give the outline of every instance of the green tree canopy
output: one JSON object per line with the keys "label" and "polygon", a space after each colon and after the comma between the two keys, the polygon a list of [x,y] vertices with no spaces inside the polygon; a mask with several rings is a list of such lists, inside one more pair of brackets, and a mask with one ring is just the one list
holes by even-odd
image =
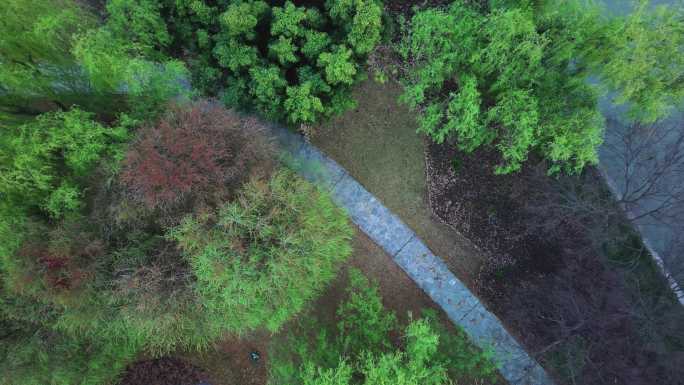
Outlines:
{"label": "green tree canopy", "polygon": [[617,92],[617,103],[630,103],[632,116],[652,120],[662,117],[671,107],[683,101],[681,79],[683,68],[681,9],[658,8],[656,12],[647,12],[645,1],[631,16],[607,18],[600,8],[579,2],[540,1],[499,1],[484,11],[472,7],[464,1],[456,1],[446,9],[425,9],[414,14],[408,32],[402,41],[400,53],[414,64],[405,75],[406,86],[403,100],[419,111],[419,130],[438,142],[453,141],[460,149],[470,152],[482,146],[494,146],[503,159],[495,170],[498,174],[518,171],[531,152],[539,153],[551,163],[550,172],[560,171],[579,172],[584,166],[598,162],[597,149],[602,142],[604,122],[597,106],[598,89],[590,85],[588,76],[595,75],[602,79],[608,90]]}
{"label": "green tree canopy", "polygon": [[[346,297],[337,307],[337,330],[331,330],[309,318],[301,322],[306,338],[290,336],[271,352],[270,382],[274,385],[304,384],[313,385],[365,385],[388,384],[417,385],[446,385],[468,380],[473,383],[492,378],[497,367],[490,361],[491,353],[479,351],[471,346],[464,334],[448,331],[437,319],[436,313],[426,310],[423,318],[410,318],[408,324],[400,325],[394,313],[383,306],[377,283],[371,281],[358,270],[350,269]],[[391,335],[399,332],[403,337],[399,344],[393,343]],[[307,337],[312,331],[316,331],[316,338]]]}
{"label": "green tree canopy", "polygon": [[127,139],[127,130],[123,127],[108,128],[93,120],[93,114],[75,108],[66,112],[57,112],[44,114],[11,132],[4,132],[10,139],[5,154],[7,158],[0,166],[0,192],[3,201],[16,206],[31,209],[39,209],[56,218],[62,217],[65,213],[77,211],[82,205],[84,182],[103,157],[111,157],[115,158],[120,156],[120,145]]}
{"label": "green tree canopy", "polygon": [[[257,111],[268,118],[297,125],[314,123],[345,110],[354,104],[351,95],[351,87],[363,77],[363,64],[368,54],[380,41],[382,7],[378,0],[329,0],[318,5],[256,0],[230,0],[208,7],[203,2],[191,1],[161,2],[161,14],[173,15],[167,19],[167,28],[174,42],[184,47],[190,60],[194,83],[206,92],[220,94],[226,105]],[[179,52],[168,52],[175,56]]]}
{"label": "green tree canopy", "polygon": [[66,104],[70,101],[74,93],[82,92],[86,85],[71,53],[71,47],[77,35],[94,26],[95,22],[93,17],[71,0],[7,0],[0,3],[0,59],[0,101],[2,105],[31,111],[35,110],[34,102],[44,100]]}
{"label": "green tree canopy", "polygon": [[215,213],[199,214],[186,218],[181,225],[171,231],[169,236],[178,242],[197,277],[197,289],[204,307],[222,327],[234,332],[243,332],[263,327],[275,332],[286,321],[301,310],[308,301],[314,298],[335,275],[339,263],[351,254],[349,242],[352,232],[345,214],[331,202],[331,198],[289,171],[279,171],[267,182],[249,182],[236,200],[223,206]]}
{"label": "green tree canopy", "polygon": [[605,39],[605,43],[587,48],[595,50],[591,55],[591,69],[599,75],[609,91],[616,91],[617,95],[613,101],[619,104],[628,103],[630,117],[647,123],[651,123],[671,113],[674,108],[680,108],[684,103],[684,3],[680,2],[669,6],[660,5],[652,9],[649,0],[636,1],[636,9],[628,15],[611,21]]}

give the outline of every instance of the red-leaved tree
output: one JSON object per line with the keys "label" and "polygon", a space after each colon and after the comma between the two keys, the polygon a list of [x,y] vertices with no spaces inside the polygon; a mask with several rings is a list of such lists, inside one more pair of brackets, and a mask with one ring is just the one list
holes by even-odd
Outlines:
{"label": "red-leaved tree", "polygon": [[46,299],[60,297],[62,302],[68,298],[75,299],[85,286],[91,281],[94,276],[97,261],[102,259],[105,252],[105,245],[96,235],[88,231],[87,227],[76,221],[63,221],[55,224],[51,230],[40,224],[34,223],[28,224],[28,232],[31,236],[26,239],[18,250],[11,264],[10,272],[7,277],[12,289],[18,292],[27,292]]}
{"label": "red-leaved tree", "polygon": [[143,128],[138,139],[128,152],[121,175],[121,180],[132,197],[150,209],[173,210],[178,211],[179,206],[184,204],[209,203],[228,198],[252,174],[268,174],[272,167],[272,148],[264,133],[263,126],[255,119],[245,118],[210,101],[201,101],[188,105],[175,105],[154,125]]}

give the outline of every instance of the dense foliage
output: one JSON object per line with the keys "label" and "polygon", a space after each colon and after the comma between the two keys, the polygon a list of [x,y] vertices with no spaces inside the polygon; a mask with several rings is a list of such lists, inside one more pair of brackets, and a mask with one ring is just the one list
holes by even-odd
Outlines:
{"label": "dense foliage", "polygon": [[[305,129],[353,106],[352,87],[365,77],[364,65],[381,41],[383,10],[381,0],[108,0],[99,18],[76,0],[3,0],[0,4],[0,378],[0,384],[106,384],[114,381],[122,368],[136,356],[205,349],[227,333],[239,335],[261,329],[276,333],[321,293],[350,254],[353,231],[343,211],[333,204],[331,197],[278,163],[263,123],[208,101],[195,101],[198,92],[217,97],[228,106]],[[458,0],[448,7],[416,10],[403,34],[398,54],[407,62],[405,101],[420,112],[420,130],[438,142],[453,141],[465,152],[492,144],[502,153],[498,173],[516,172],[533,151],[552,161],[551,171],[578,171],[595,161],[604,126],[596,105],[601,90],[589,84],[595,75],[618,102],[627,104],[632,118],[650,122],[662,117],[684,98],[682,9],[662,8],[650,12],[645,1],[630,16],[605,18],[596,7],[579,8],[579,2],[508,0],[481,2]],[[315,341],[293,341],[286,355],[274,357],[272,382],[287,384],[446,384],[455,378],[488,379],[495,372],[488,353],[474,350],[462,334],[449,332],[431,314],[400,326],[396,316],[384,308],[377,286],[352,270],[348,294],[335,315],[336,329],[314,326]]]}
{"label": "dense foliage", "polygon": [[206,101],[194,103],[190,106],[172,106],[158,122],[141,130],[138,138],[131,146],[125,158],[120,178],[131,200],[142,204],[148,209],[159,209],[164,215],[180,218],[188,207],[217,203],[232,198],[233,193],[250,177],[266,177],[273,167],[273,148],[265,137],[264,128],[256,119],[242,117],[232,111],[226,110],[216,103]]}
{"label": "dense foliage", "polygon": [[[501,1],[484,11],[472,7],[464,1],[456,1],[446,9],[426,9],[415,14],[400,48],[401,56],[412,63],[406,74],[406,89],[403,99],[412,107],[420,111],[420,130],[437,142],[454,141],[461,150],[469,152],[483,145],[494,145],[501,154],[502,161],[495,171],[499,173],[518,171],[530,152],[538,152],[552,163],[550,171],[578,172],[586,165],[598,162],[597,148],[602,142],[604,123],[597,106],[598,92],[589,83],[589,75],[598,75],[611,90],[617,91],[617,102],[631,102],[632,115],[652,120],[664,115],[673,104],[681,103],[684,89],[677,81],[683,68],[681,22],[677,13],[661,9],[655,13],[647,13],[643,4],[635,14],[625,18],[608,19],[600,16],[600,10],[577,2],[542,1],[538,2]],[[660,50],[665,43],[668,49]]]}
{"label": "dense foliage", "polygon": [[[4,36],[0,41],[0,107],[34,112],[36,108],[34,103],[43,101],[54,102],[65,105],[72,101],[75,94],[81,92],[86,85],[74,63],[71,49],[76,35],[95,25],[95,19],[70,0],[8,0],[0,3],[0,36]],[[80,97],[79,102],[85,101]]]}
{"label": "dense foliage", "polygon": [[344,213],[332,203],[331,198],[289,171],[279,171],[268,182],[254,181],[246,184],[234,201],[222,206],[216,211],[187,217],[181,224],[170,232],[170,237],[177,241],[190,263],[197,278],[197,289],[206,310],[223,323],[223,327],[235,332],[242,332],[263,327],[275,332],[286,321],[301,310],[308,301],[314,298],[335,275],[338,264],[349,256],[351,249],[348,242],[352,233]]}
{"label": "dense foliage", "polygon": [[39,209],[53,217],[58,218],[69,212],[75,212],[83,206],[84,186],[88,177],[103,158],[115,159],[120,157],[122,143],[126,141],[128,132],[124,126],[108,128],[93,120],[93,114],[75,108],[66,112],[47,113],[15,129],[3,132],[7,140],[3,149],[3,161],[0,165],[0,192],[6,204],[27,209]]}
{"label": "dense foliage", "polygon": [[85,73],[90,92],[97,96],[108,98],[122,97],[125,102],[123,108],[135,117],[141,119],[154,118],[166,105],[171,98],[187,99],[192,95],[187,82],[189,75],[184,63],[176,60],[153,61],[156,57],[148,57],[146,47],[124,39],[116,35],[108,24],[98,29],[91,30],[81,36],[76,43],[73,49],[74,54]]}
{"label": "dense foliage", "polygon": [[[137,118],[154,116],[170,97],[187,96],[190,92],[187,82],[189,75],[182,62],[168,59],[153,49],[153,44],[144,38],[148,32],[147,24],[160,20],[148,20],[130,25],[128,18],[138,19],[125,13],[131,11],[134,15],[147,14],[148,9],[140,9],[129,1],[114,1],[107,6],[112,16],[105,25],[97,27],[95,17],[73,0],[43,0],[17,1],[11,0],[0,3],[0,34],[4,37],[0,43],[0,115],[4,124],[17,116],[32,115],[56,107],[67,109],[76,104],[88,110],[113,116],[119,111],[128,111]],[[160,32],[155,42],[164,39],[164,35]]]}
{"label": "dense foliage", "polygon": [[[273,151],[258,121],[225,110],[213,102],[199,102],[188,105],[174,105],[156,122],[144,126],[126,152],[124,146],[135,123],[124,119],[111,127],[93,120],[93,115],[77,109],[46,114],[9,133],[11,152],[2,158],[3,189],[0,216],[0,320],[9,332],[0,336],[3,347],[3,372],[13,373],[21,383],[102,384],[115,377],[123,366],[142,350],[156,356],[180,349],[204,349],[224,333],[264,327],[275,329],[293,315],[335,275],[337,263],[349,256],[351,231],[344,213],[333,205],[330,198],[286,170],[268,178],[274,168]],[[210,231],[202,228],[215,219],[222,225]],[[175,229],[182,216],[193,212]],[[245,305],[252,312],[234,309]],[[216,274],[227,280],[216,282]],[[207,241],[204,249],[196,242]]]}
{"label": "dense foliage", "polygon": [[612,20],[605,25],[605,36],[599,35],[600,41],[584,48],[587,64],[616,95],[613,101],[619,104],[627,103],[630,117],[639,121],[650,123],[667,116],[682,105],[684,98],[684,83],[681,79],[684,73],[684,3],[672,1],[670,6],[653,6],[649,0],[634,1],[635,10],[626,16]]}
{"label": "dense foliage", "polygon": [[[490,360],[490,353],[476,351],[462,334],[448,331],[438,321],[434,313],[426,311],[425,317],[411,320],[407,326],[400,326],[393,312],[387,310],[382,304],[377,285],[370,282],[360,271],[352,269],[346,299],[339,304],[337,330],[328,330],[316,324],[316,320],[307,320],[303,326],[310,333],[316,334],[316,338],[302,339],[289,338],[286,351],[275,350],[272,354],[270,385],[291,384],[314,385],[360,385],[387,384],[422,385],[426,384],[441,385],[451,384],[453,380],[469,379],[475,381],[492,380],[496,367]],[[401,333],[400,349],[392,339],[392,333]]]}
{"label": "dense foliage", "polygon": [[[377,0],[335,0],[298,6],[291,2],[251,0],[227,1],[216,4],[198,1],[119,0],[110,2],[108,23],[117,36],[134,41],[146,49],[153,47],[170,55],[188,57],[193,73],[193,84],[207,92],[221,94],[224,101],[230,106],[255,109],[270,119],[286,121],[295,125],[310,124],[345,110],[354,104],[350,94],[351,88],[363,75],[363,63],[367,55],[380,40],[382,7]],[[163,14],[166,25],[160,19]]]}
{"label": "dense foliage", "polygon": [[134,358],[136,350],[125,344],[116,345],[112,344],[104,345],[90,341],[71,338],[61,334],[38,328],[33,328],[10,321],[0,321],[2,328],[0,351],[0,383],[5,384],[40,385],[71,385],[75,384],[90,385],[98,385],[110,383],[125,366],[128,361]]}

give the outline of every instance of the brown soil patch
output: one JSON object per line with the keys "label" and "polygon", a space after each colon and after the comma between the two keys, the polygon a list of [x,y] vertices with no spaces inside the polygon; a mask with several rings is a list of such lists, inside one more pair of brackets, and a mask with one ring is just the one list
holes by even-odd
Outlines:
{"label": "brown soil patch", "polygon": [[197,385],[208,379],[207,375],[199,368],[185,361],[175,358],[166,357],[158,359],[142,361],[134,363],[128,366],[119,385]]}
{"label": "brown soil patch", "polygon": [[[470,154],[459,153],[453,146],[430,144],[427,151],[427,170],[430,205],[434,213],[451,227],[471,240],[490,256],[479,273],[476,287],[481,297],[504,323],[561,383],[590,385],[607,384],[682,384],[681,368],[671,364],[672,357],[682,355],[682,346],[671,345],[673,341],[683,341],[681,327],[666,326],[672,320],[682,320],[681,308],[669,298],[670,293],[656,272],[639,259],[639,252],[631,259],[629,268],[623,268],[606,259],[604,246],[583,219],[564,208],[564,215],[556,219],[551,208],[570,204],[554,192],[558,181],[544,175],[532,159],[517,175],[493,175],[494,166],[501,161],[495,152],[483,150]],[[580,186],[596,186],[602,183],[596,172],[590,168],[576,183]],[[620,244],[617,256],[629,259],[630,248]]]}
{"label": "brown soil patch", "polygon": [[[267,332],[259,332],[241,337],[229,337],[216,344],[214,348],[206,352],[187,354],[182,355],[195,364],[202,367],[208,373],[212,385],[266,385],[268,378],[268,347],[271,337]],[[256,362],[251,359],[250,352],[259,352],[260,359]]]}
{"label": "brown soil patch", "polygon": [[[509,268],[515,267],[515,277],[543,276],[552,273],[559,267],[561,253],[554,237],[530,229],[527,223],[531,215],[525,209],[529,203],[528,199],[532,193],[523,175],[530,174],[529,163],[519,174],[503,175],[493,175],[494,166],[502,161],[495,151],[480,150],[470,154],[465,154],[456,150],[454,146],[429,143],[426,150],[428,197],[430,207],[435,216],[456,231],[464,235],[489,255],[495,254],[497,262]],[[492,289],[480,287],[485,290]]]}

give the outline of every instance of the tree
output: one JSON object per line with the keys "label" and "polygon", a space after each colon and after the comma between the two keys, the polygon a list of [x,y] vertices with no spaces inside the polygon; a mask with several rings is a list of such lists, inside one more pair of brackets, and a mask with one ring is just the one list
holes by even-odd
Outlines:
{"label": "tree", "polygon": [[75,339],[46,329],[17,324],[13,321],[2,319],[0,323],[2,330],[0,338],[0,382],[7,384],[42,385],[71,385],[75,384],[98,385],[115,380],[128,363],[135,359],[136,349],[124,344],[103,344],[99,341],[90,341],[86,339]]}
{"label": "tree", "polygon": [[350,87],[362,78],[362,66],[368,54],[380,40],[382,7],[376,0],[328,1],[319,7],[310,5],[297,5],[293,2],[270,2],[250,0],[246,1],[229,1],[213,7],[215,17],[195,17],[177,2],[164,3],[161,12],[174,15],[168,24],[168,30],[175,34],[173,39],[187,47],[198,64],[192,67],[193,76],[198,82],[210,86],[205,91],[218,92],[217,84],[225,84],[220,97],[227,105],[257,111],[270,119],[287,122],[295,126],[303,124],[308,125],[341,112],[354,104],[350,102]]}
{"label": "tree", "polygon": [[39,209],[55,218],[61,217],[67,213],[76,211],[82,207],[83,189],[85,180],[103,158],[116,158],[120,150],[119,145],[127,139],[127,130],[123,126],[108,128],[94,121],[93,114],[74,108],[66,112],[58,112],[43,114],[36,119],[19,127],[14,133],[2,132],[10,137],[7,158],[0,166],[0,172],[2,199],[10,204],[31,209]]}
{"label": "tree", "polygon": [[339,264],[350,255],[352,230],[344,213],[336,207],[327,195],[288,171],[281,170],[268,181],[253,181],[244,186],[235,200],[215,210],[186,217],[180,225],[170,231],[169,237],[178,243],[197,277],[197,288],[203,306],[220,329],[240,333],[260,328],[276,331],[289,319],[302,310],[306,303],[315,297],[335,275]]}
{"label": "tree", "polygon": [[158,209],[174,218],[180,218],[186,211],[182,207],[198,207],[204,204],[221,202],[230,199],[238,188],[252,176],[267,177],[273,166],[272,156],[273,150],[266,138],[263,126],[254,119],[241,117],[211,101],[202,101],[187,105],[174,105],[156,124],[143,128],[136,142],[132,144],[126,156],[120,176],[121,181],[134,200],[145,205],[149,209]]}
{"label": "tree", "polygon": [[[94,18],[72,1],[64,0],[7,0],[0,3],[0,35],[4,36],[0,44],[0,93],[3,105],[19,112],[35,112],[37,108],[36,103],[42,100],[56,103],[66,108],[74,101],[74,94],[84,94],[86,86],[71,54],[71,48],[76,36],[94,25]],[[85,98],[79,102],[86,102]]]}
{"label": "tree", "polygon": [[74,54],[85,71],[91,88],[97,94],[112,98],[118,95],[123,96],[132,117],[140,120],[155,117],[173,99],[188,99],[192,93],[188,85],[189,73],[182,62],[175,60],[167,60],[155,62],[146,57],[146,47],[138,45],[134,42],[126,41],[110,30],[108,24],[98,29],[92,30],[80,36],[73,49]]}
{"label": "tree", "polygon": [[[420,118],[420,130],[438,143],[453,139],[460,149],[469,152],[483,145],[494,145],[501,154],[502,162],[496,169],[496,173],[509,173],[518,170],[530,151],[539,151],[553,163],[552,172],[562,168],[578,171],[585,165],[597,162],[596,146],[601,143],[602,123],[599,112],[584,106],[591,105],[595,98],[588,86],[584,84],[584,75],[567,70],[570,61],[550,46],[554,30],[563,20],[547,20],[536,18],[530,8],[493,9],[489,14],[483,15],[462,2],[456,2],[447,10],[425,10],[413,16],[410,33],[405,39],[402,52],[404,57],[413,61],[416,75],[409,75],[403,99],[413,108],[424,108]],[[538,30],[548,30],[545,34]]]}
{"label": "tree", "polygon": [[154,58],[159,56],[160,51],[168,46],[171,42],[171,36],[167,30],[167,26],[160,13],[161,5],[159,1],[155,0],[109,0],[106,5],[107,13],[107,26],[114,36],[120,39],[134,43],[140,47],[141,51]]}
{"label": "tree", "polygon": [[684,103],[684,53],[684,3],[674,3],[669,6],[660,5],[652,9],[650,1],[646,0],[635,1],[635,10],[625,17],[612,21],[604,43],[590,48],[596,50],[592,55],[591,66],[610,90],[615,90],[617,94],[613,101],[618,104],[628,103],[630,118],[648,124],[667,116]]}
{"label": "tree", "polygon": [[498,174],[518,171],[530,152],[538,153],[551,162],[549,172],[566,171],[576,173],[598,161],[597,148],[602,142],[604,121],[597,108],[598,92],[588,82],[590,75],[597,75],[605,81],[607,89],[619,92],[618,102],[631,102],[632,115],[650,119],[661,116],[669,107],[681,102],[679,79],[682,71],[681,39],[679,9],[661,10],[648,15],[643,4],[634,15],[624,18],[607,19],[601,16],[601,9],[576,2],[498,2],[484,12],[458,0],[447,9],[426,9],[415,14],[399,52],[412,65],[406,69],[404,101],[419,112],[420,130],[438,143],[452,141],[463,151],[470,152],[482,146],[494,146],[501,155],[501,163],[494,169]]}
{"label": "tree", "polygon": [[[378,355],[367,354],[357,363],[358,370],[343,360],[334,368],[330,369],[316,368],[311,362],[303,366],[302,383],[306,385],[347,385],[358,384],[368,385],[386,383],[402,385],[447,385],[451,383],[448,377],[446,368],[440,364],[434,362],[439,342],[438,335],[434,333],[426,321],[420,320],[410,323],[406,330],[406,350]],[[362,382],[354,379],[363,378]]]}

